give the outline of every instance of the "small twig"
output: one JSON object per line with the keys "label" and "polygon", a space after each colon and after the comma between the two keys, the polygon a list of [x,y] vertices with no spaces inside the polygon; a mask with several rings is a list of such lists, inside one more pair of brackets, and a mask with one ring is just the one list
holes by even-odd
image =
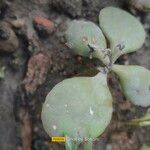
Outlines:
{"label": "small twig", "polygon": [[32,134],[31,123],[28,111],[24,108],[21,108],[20,113],[21,128],[22,143],[22,146],[23,150],[31,150],[32,140]]}
{"label": "small twig", "polygon": [[32,148],[32,127],[31,120],[29,112],[29,108],[28,99],[27,95],[24,89],[24,87],[20,86],[19,89],[20,98],[21,104],[21,108],[20,108],[18,113],[19,115],[20,125],[21,131],[22,147],[23,150],[31,150]]}

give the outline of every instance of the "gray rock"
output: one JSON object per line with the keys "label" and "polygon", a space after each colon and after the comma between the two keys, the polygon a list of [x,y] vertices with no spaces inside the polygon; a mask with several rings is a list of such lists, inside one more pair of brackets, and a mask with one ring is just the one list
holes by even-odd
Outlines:
{"label": "gray rock", "polygon": [[18,39],[14,32],[11,28],[8,23],[4,22],[1,22],[0,25],[0,51],[7,52],[12,52],[16,50],[19,44],[18,41]]}
{"label": "gray rock", "polygon": [[150,11],[150,0],[130,0],[130,4],[134,7],[139,10],[146,11]]}

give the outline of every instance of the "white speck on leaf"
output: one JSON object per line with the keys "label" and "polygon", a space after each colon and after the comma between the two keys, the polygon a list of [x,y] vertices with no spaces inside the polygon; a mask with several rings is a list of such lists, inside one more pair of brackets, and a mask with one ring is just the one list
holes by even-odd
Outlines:
{"label": "white speck on leaf", "polygon": [[69,105],[65,104],[65,108],[66,107]]}
{"label": "white speck on leaf", "polygon": [[91,107],[90,108],[90,115],[93,115],[94,113]]}
{"label": "white speck on leaf", "polygon": [[47,104],[46,103],[46,107],[49,107],[51,105]]}
{"label": "white speck on leaf", "polygon": [[53,125],[53,129],[56,130],[57,129],[56,125]]}

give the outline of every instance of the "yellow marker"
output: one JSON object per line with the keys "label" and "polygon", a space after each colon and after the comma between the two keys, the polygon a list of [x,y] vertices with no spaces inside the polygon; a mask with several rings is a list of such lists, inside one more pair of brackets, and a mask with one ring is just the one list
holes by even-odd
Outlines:
{"label": "yellow marker", "polygon": [[52,142],[66,142],[66,138],[64,137],[53,137],[51,138]]}

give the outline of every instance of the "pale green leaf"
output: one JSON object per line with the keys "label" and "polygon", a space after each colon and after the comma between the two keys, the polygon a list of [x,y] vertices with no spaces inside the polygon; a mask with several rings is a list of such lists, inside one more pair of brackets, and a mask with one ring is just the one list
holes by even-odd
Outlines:
{"label": "pale green leaf", "polygon": [[112,69],[119,77],[120,79],[121,85],[123,89],[123,91],[127,99],[133,102],[134,104],[142,106],[149,106],[150,104],[150,72],[149,70],[145,68],[140,66],[130,65],[122,66],[124,65],[114,65]]}
{"label": "pale green leaf", "polygon": [[80,140],[86,138],[95,138],[102,134],[107,126],[110,122],[112,113],[112,97],[107,85],[106,79],[106,75],[100,73],[94,77],[77,77],[65,80],[56,85],[47,96],[42,111],[42,119],[43,125],[45,129],[50,136],[67,136],[75,140]]}
{"label": "pale green leaf", "polygon": [[102,52],[106,47],[106,41],[104,36],[100,28],[95,24],[89,21],[85,21],[81,20],[79,21],[75,20],[70,23],[68,28],[66,32],[66,35],[67,43],[70,47],[70,48],[74,50],[75,53],[84,56],[89,57],[91,49],[90,50],[89,46],[96,50],[92,53],[93,57],[99,58],[100,60],[106,64],[110,63],[109,62],[108,56],[105,56],[104,52]]}
{"label": "pale green leaf", "polygon": [[140,48],[143,44],[145,39],[145,32],[143,27],[141,23],[133,16],[127,12],[119,8],[111,7],[106,7],[100,11],[99,19],[100,25],[101,28],[108,40],[110,44],[110,46],[112,50],[113,55],[113,59],[115,60],[117,59],[119,55],[118,54],[116,55],[115,49],[117,48],[116,46],[121,43],[123,43],[125,47],[125,48],[120,51],[121,54],[129,53],[135,51]]}

